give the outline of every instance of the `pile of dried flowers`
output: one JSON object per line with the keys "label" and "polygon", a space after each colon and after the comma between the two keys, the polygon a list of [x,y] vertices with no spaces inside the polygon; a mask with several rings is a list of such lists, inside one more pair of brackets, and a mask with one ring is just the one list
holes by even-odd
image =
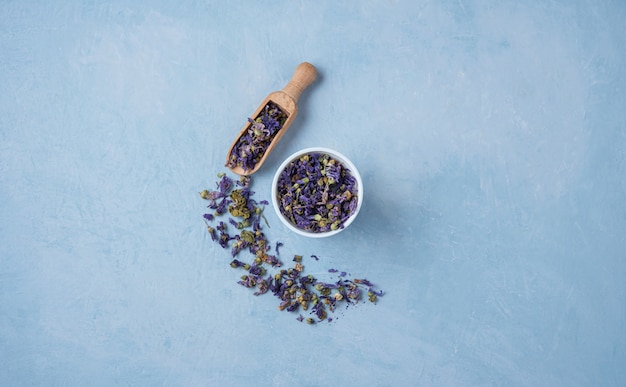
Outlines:
{"label": "pile of dried flowers", "polygon": [[272,140],[283,126],[288,117],[276,104],[270,101],[266,105],[255,119],[248,118],[249,124],[247,131],[239,138],[232,151],[228,159],[226,166],[231,168],[239,166],[245,171],[253,169],[263,156]]}
{"label": "pile of dried flowers", "polygon": [[340,162],[327,154],[314,152],[302,156],[288,164],[280,174],[277,183],[276,191],[280,211],[296,227],[308,232],[319,233],[336,230],[344,227],[345,221],[355,212],[358,202],[358,189],[356,182],[349,169]]}
{"label": "pile of dried flowers", "polygon": [[[319,321],[333,321],[328,313],[334,311],[341,304],[348,306],[358,303],[365,293],[369,301],[375,303],[378,297],[382,296],[382,291],[377,291],[372,283],[365,279],[349,279],[345,272],[340,272],[336,282],[323,282],[311,275],[304,272],[303,257],[299,255],[294,255],[292,267],[285,269],[282,262],[278,258],[282,243],[277,242],[274,247],[274,253],[271,253],[272,247],[262,230],[263,206],[269,204],[265,200],[257,202],[253,197],[254,192],[250,190],[251,180],[250,176],[243,176],[235,181],[223,173],[218,175],[219,180],[215,190],[205,190],[200,193],[201,197],[209,202],[208,208],[212,211],[203,215],[210,237],[223,248],[231,248],[231,267],[244,271],[238,283],[247,288],[254,289],[254,295],[272,294],[281,300],[277,309],[299,313],[297,320],[313,324]],[[254,258],[249,262],[245,262],[239,258],[242,251],[246,251]],[[228,223],[216,218],[228,216]],[[305,317],[301,314],[308,311],[313,317]],[[336,269],[330,269],[328,273],[338,273]],[[312,259],[318,260],[318,256],[312,255]],[[274,274],[267,271],[273,270]],[[229,231],[234,228],[234,232]]]}

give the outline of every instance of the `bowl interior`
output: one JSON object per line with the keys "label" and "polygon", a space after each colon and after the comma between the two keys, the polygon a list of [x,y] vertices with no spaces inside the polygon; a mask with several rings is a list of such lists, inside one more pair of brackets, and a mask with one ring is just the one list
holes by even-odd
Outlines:
{"label": "bowl interior", "polygon": [[[313,147],[301,150],[288,157],[279,167],[274,177],[272,184],[272,203],[279,218],[289,229],[300,235],[315,238],[321,238],[335,235],[349,226],[354,220],[360,210],[363,200],[363,187],[361,177],[357,169],[354,165],[347,157],[336,151],[325,147]],[[281,211],[277,196],[278,192],[277,188],[279,180],[281,174],[289,164],[303,156],[312,153],[319,153],[328,155],[332,158],[342,163],[344,167],[348,169],[356,182],[356,187],[357,203],[356,208],[352,214],[343,223],[343,227],[337,229],[324,232],[312,232],[299,228],[290,221]]]}

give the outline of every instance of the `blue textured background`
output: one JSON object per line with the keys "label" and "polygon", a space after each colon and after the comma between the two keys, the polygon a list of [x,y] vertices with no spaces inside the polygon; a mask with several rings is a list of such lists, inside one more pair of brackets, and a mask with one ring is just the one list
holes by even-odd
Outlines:
{"label": "blue textured background", "polygon": [[[231,3],[220,1],[114,1],[1,1],[0,12],[0,379],[3,385],[201,385],[374,385],[626,386],[626,71],[626,3],[618,0],[558,1],[286,1]],[[309,240],[290,233],[268,207],[269,240],[285,242],[280,255],[303,254],[307,271],[323,277],[330,267],[375,281],[386,293],[377,305],[365,304],[337,313],[335,323],[310,326],[297,322],[294,315],[278,311],[273,296],[256,297],[236,283],[239,273],[228,266],[229,254],[210,241],[201,217],[206,207],[197,192],[213,186],[235,134],[266,95],[284,86],[301,60],[316,64],[320,77],[300,98],[300,115],[253,183],[259,199],[268,199],[273,171],[292,151],[311,146],[329,146],[347,155],[362,171],[367,198],[360,215],[350,228],[332,239]]]}

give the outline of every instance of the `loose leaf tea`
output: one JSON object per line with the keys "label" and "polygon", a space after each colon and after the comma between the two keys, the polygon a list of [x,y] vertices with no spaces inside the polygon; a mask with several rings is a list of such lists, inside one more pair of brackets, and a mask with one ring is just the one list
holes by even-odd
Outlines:
{"label": "loose leaf tea", "polygon": [[[238,282],[241,286],[254,290],[254,295],[271,294],[279,299],[278,310],[299,313],[297,320],[309,324],[324,321],[333,321],[327,313],[331,313],[340,305],[355,305],[363,299],[365,294],[370,302],[375,303],[384,292],[376,290],[374,284],[366,279],[348,278],[346,272],[341,272],[335,282],[324,282],[305,272],[302,255],[294,255],[292,267],[284,268],[279,256],[279,248],[284,244],[280,242],[276,242],[273,255],[270,244],[262,230],[263,208],[269,203],[264,200],[258,202],[252,198],[254,192],[250,190],[251,178],[244,175],[235,182],[225,174],[219,174],[215,190],[205,190],[200,193],[201,198],[209,201],[208,208],[212,211],[203,215],[211,239],[225,249],[231,248],[231,257],[230,266],[235,269],[244,271]],[[239,256],[244,251],[248,251],[250,261],[246,262]],[[227,222],[216,219],[219,217],[229,217]],[[340,171],[337,181],[345,180]],[[328,273],[338,273],[337,269],[329,269]],[[307,312],[313,316],[305,318],[302,313]],[[311,254],[311,259],[318,260],[317,256]]]}
{"label": "loose leaf tea", "polygon": [[226,166],[233,168],[239,166],[245,171],[253,169],[264,155],[272,140],[283,126],[288,117],[276,104],[270,101],[266,105],[255,119],[248,118],[249,125],[247,130],[237,141],[228,159]]}
{"label": "loose leaf tea", "polygon": [[356,210],[359,198],[356,180],[349,170],[339,161],[324,153],[310,153],[302,156],[288,164],[279,176],[277,183],[277,199],[281,213],[296,227],[305,231],[316,233],[331,231],[343,228],[345,222]]}

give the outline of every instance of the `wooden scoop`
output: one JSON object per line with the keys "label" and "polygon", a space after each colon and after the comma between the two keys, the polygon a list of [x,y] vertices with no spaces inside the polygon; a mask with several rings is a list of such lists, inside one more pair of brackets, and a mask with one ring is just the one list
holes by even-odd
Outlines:
{"label": "wooden scoop", "polygon": [[[314,66],[306,61],[298,65],[291,80],[282,90],[273,92],[267,96],[254,113],[251,118],[255,119],[270,101],[277,105],[283,112],[287,114],[287,118],[280,130],[276,134],[260,159],[255,165],[253,169],[244,170],[241,166],[229,167],[231,171],[239,175],[250,175],[254,173],[258,170],[297,116],[298,108],[297,103],[301,94],[316,78],[317,72]],[[231,146],[227,154],[227,160],[226,165],[228,168],[228,163],[230,156],[240,137],[244,135],[251,124],[247,122]]]}

